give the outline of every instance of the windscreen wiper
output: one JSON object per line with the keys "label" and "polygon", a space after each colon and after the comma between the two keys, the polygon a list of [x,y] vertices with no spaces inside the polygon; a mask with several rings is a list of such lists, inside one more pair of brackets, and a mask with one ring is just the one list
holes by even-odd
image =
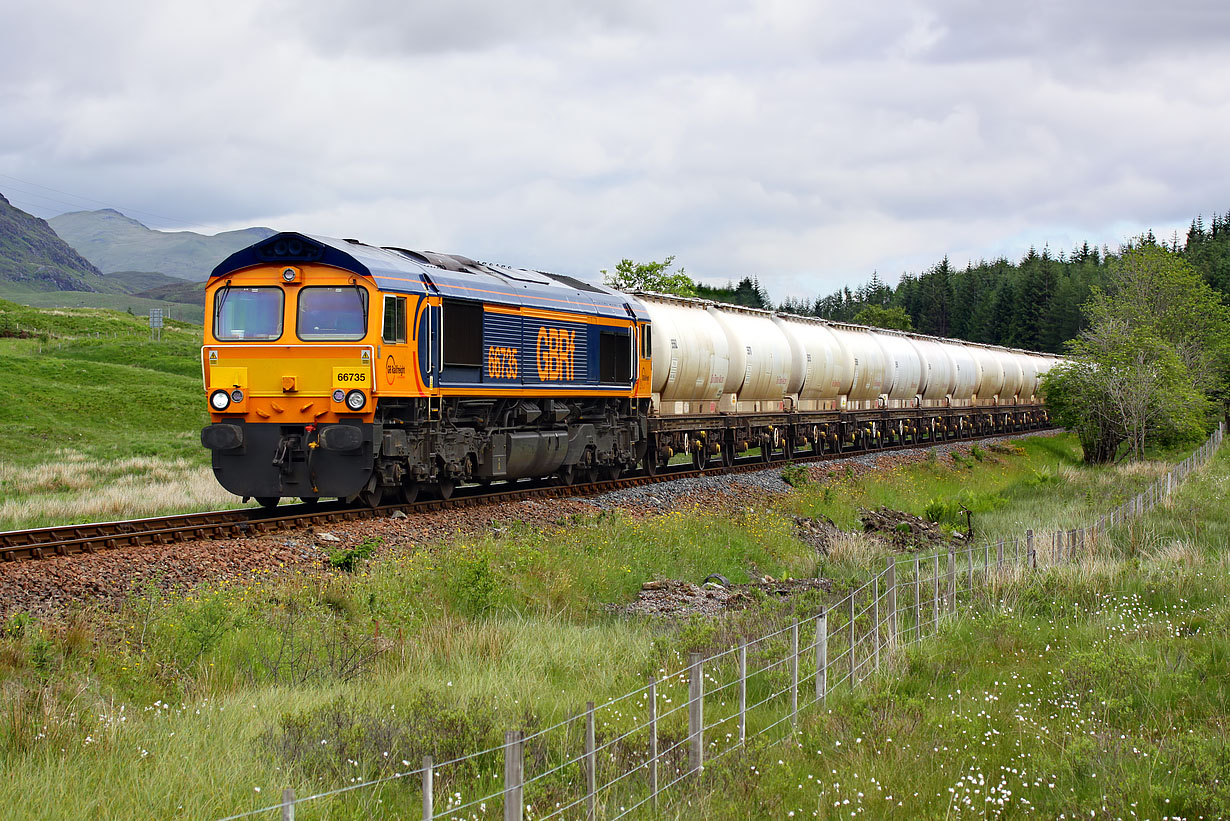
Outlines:
{"label": "windscreen wiper", "polygon": [[225,284],[224,287],[215,302],[215,318],[219,317],[227,296],[232,286],[232,280],[228,279]]}
{"label": "windscreen wiper", "polygon": [[368,310],[366,296],[366,291],[358,283],[356,278],[351,278],[350,283],[356,291],[360,304],[363,318],[363,331],[366,335],[368,327]]}

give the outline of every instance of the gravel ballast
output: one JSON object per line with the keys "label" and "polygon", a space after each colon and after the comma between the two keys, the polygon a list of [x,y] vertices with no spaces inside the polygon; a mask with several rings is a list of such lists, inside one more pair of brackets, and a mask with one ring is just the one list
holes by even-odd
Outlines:
{"label": "gravel ballast", "polygon": [[[323,573],[329,552],[378,538],[381,545],[407,547],[466,538],[503,529],[516,521],[543,530],[567,525],[570,519],[603,510],[622,510],[633,516],[652,516],[677,510],[708,510],[717,515],[769,504],[773,498],[792,490],[781,478],[781,463],[758,470],[731,475],[713,474],[617,490],[585,498],[540,499],[414,514],[403,518],[383,517],[258,536],[141,547],[124,547],[100,552],[0,564],[0,618],[22,611],[41,617],[61,617],[77,605],[92,604],[114,607],[133,591],[152,585],[165,592],[185,589],[204,582],[241,584],[260,573],[264,578],[291,570],[315,569]],[[814,481],[852,470],[855,476],[871,471],[925,460],[930,450],[943,459],[955,450],[967,453],[973,444],[985,448],[1013,437],[946,443],[928,449],[859,454],[837,460],[804,464]]]}

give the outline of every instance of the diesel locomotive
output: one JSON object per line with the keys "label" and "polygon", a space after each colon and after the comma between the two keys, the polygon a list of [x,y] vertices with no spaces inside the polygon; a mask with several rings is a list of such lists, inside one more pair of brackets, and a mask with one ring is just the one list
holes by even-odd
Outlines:
{"label": "diesel locomotive", "polygon": [[727,464],[753,449],[764,460],[1043,426],[1047,421],[1038,379],[1056,360],[1048,356],[656,294],[628,294],[561,275],[474,261],[464,257],[283,232],[234,253],[215,268],[208,280],[202,367],[211,422],[200,434],[219,482],[229,491],[271,507],[283,498],[410,502],[424,490],[447,499],[459,484],[547,477],[568,485],[639,469],[653,473],[684,452],[698,468]]}

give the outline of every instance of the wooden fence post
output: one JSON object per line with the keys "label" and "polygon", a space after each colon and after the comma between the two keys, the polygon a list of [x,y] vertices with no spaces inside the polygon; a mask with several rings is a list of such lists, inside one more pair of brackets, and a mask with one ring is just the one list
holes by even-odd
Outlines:
{"label": "wooden fence post", "polygon": [[790,669],[791,673],[790,706],[791,724],[792,730],[797,728],[798,698],[799,670],[799,621],[796,615],[792,622],[790,635],[791,643],[791,650]]}
{"label": "wooden fence post", "polygon": [[747,663],[747,643],[745,638],[741,638],[738,653],[738,674],[739,678],[738,689],[738,733],[740,746],[746,742],[746,703]]}
{"label": "wooden fence post", "polygon": [[[650,761],[649,781],[653,805],[656,809],[658,801],[658,759],[659,755],[658,744],[658,722],[656,698],[656,680],[651,678],[648,691],[649,703]],[[744,740],[741,731],[740,744]],[[742,719],[742,710],[740,718]]]}
{"label": "wooden fence post", "polygon": [[887,567],[887,603],[888,611],[887,631],[888,647],[891,649],[896,647],[898,634],[897,603],[896,557],[889,557]]}
{"label": "wooden fence post", "polygon": [[690,676],[689,681],[689,736],[691,740],[689,755],[689,771],[699,774],[703,766],[703,671],[700,653],[689,653]]}
{"label": "wooden fence post", "polygon": [[517,730],[505,732],[504,769],[504,821],[520,821],[523,817],[523,789],[522,732]]}
{"label": "wooden fence post", "polygon": [[851,690],[856,685],[856,642],[855,621],[856,615],[855,592],[852,590],[848,597],[849,603],[849,622],[848,626],[849,656],[849,674]]}
{"label": "wooden fence post", "polygon": [[1005,553],[1005,544],[1004,539],[1000,538],[997,543],[997,570],[1002,571],[1004,565]]}
{"label": "wooden fence post", "polygon": [[879,590],[880,574],[876,574],[873,578],[873,587],[872,620],[873,624],[872,635],[872,639],[874,658],[874,664],[873,669],[878,672],[880,668],[880,625]]}
{"label": "wooden fence post", "polygon": [[933,629],[938,629],[940,614],[940,556],[938,550],[934,556],[933,596],[932,607]]}
{"label": "wooden fence post", "polygon": [[295,794],[293,788],[284,788],[282,795],[282,802],[281,811],[282,821],[294,821],[295,815]]}
{"label": "wooden fence post", "polygon": [[947,600],[949,614],[956,615],[956,561],[955,548],[950,545],[948,557]]}
{"label": "wooden fence post", "polygon": [[816,674],[815,679],[815,698],[822,703],[827,697],[827,613],[822,610],[816,618],[815,657]]}
{"label": "wooden fence post", "polygon": [[915,641],[921,640],[922,634],[921,611],[921,562],[919,556],[915,553],[914,560],[914,575],[913,594],[914,598],[913,611],[913,615],[915,626]]}
{"label": "wooden fence post", "polygon": [[595,719],[594,702],[590,701],[586,705],[586,720],[584,749],[587,819],[596,819],[596,764]]}
{"label": "wooden fence post", "polygon": [[428,755],[422,759],[422,795],[423,821],[433,821],[434,815],[433,797],[434,789],[433,779],[434,771],[434,764],[432,756]]}
{"label": "wooden fence post", "polygon": [[1028,529],[1026,534],[1027,546],[1027,558],[1030,569],[1036,569],[1037,566],[1036,553],[1034,545],[1034,533],[1032,529]]}

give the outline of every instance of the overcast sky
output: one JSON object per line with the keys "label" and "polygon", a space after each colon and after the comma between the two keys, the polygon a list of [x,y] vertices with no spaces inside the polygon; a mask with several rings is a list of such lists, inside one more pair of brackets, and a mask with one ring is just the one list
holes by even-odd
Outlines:
{"label": "overcast sky", "polygon": [[1083,239],[1112,245],[1149,227],[1167,236],[1199,213],[1230,210],[1230,2],[1112,0],[1001,3],[970,0],[864,3],[799,0],[677,2],[662,0],[329,0],[254,0],[224,4],[140,1],[8,0],[0,36],[0,193],[39,216],[111,205],[155,228],[212,231],[257,225],[440,251],[594,278],[624,256],[642,260],[675,254],[691,275],[710,282],[758,274],[773,298],[811,296],[865,281],[875,270],[889,282],[939,261],[1021,256],[1031,245],[1065,251]]}

